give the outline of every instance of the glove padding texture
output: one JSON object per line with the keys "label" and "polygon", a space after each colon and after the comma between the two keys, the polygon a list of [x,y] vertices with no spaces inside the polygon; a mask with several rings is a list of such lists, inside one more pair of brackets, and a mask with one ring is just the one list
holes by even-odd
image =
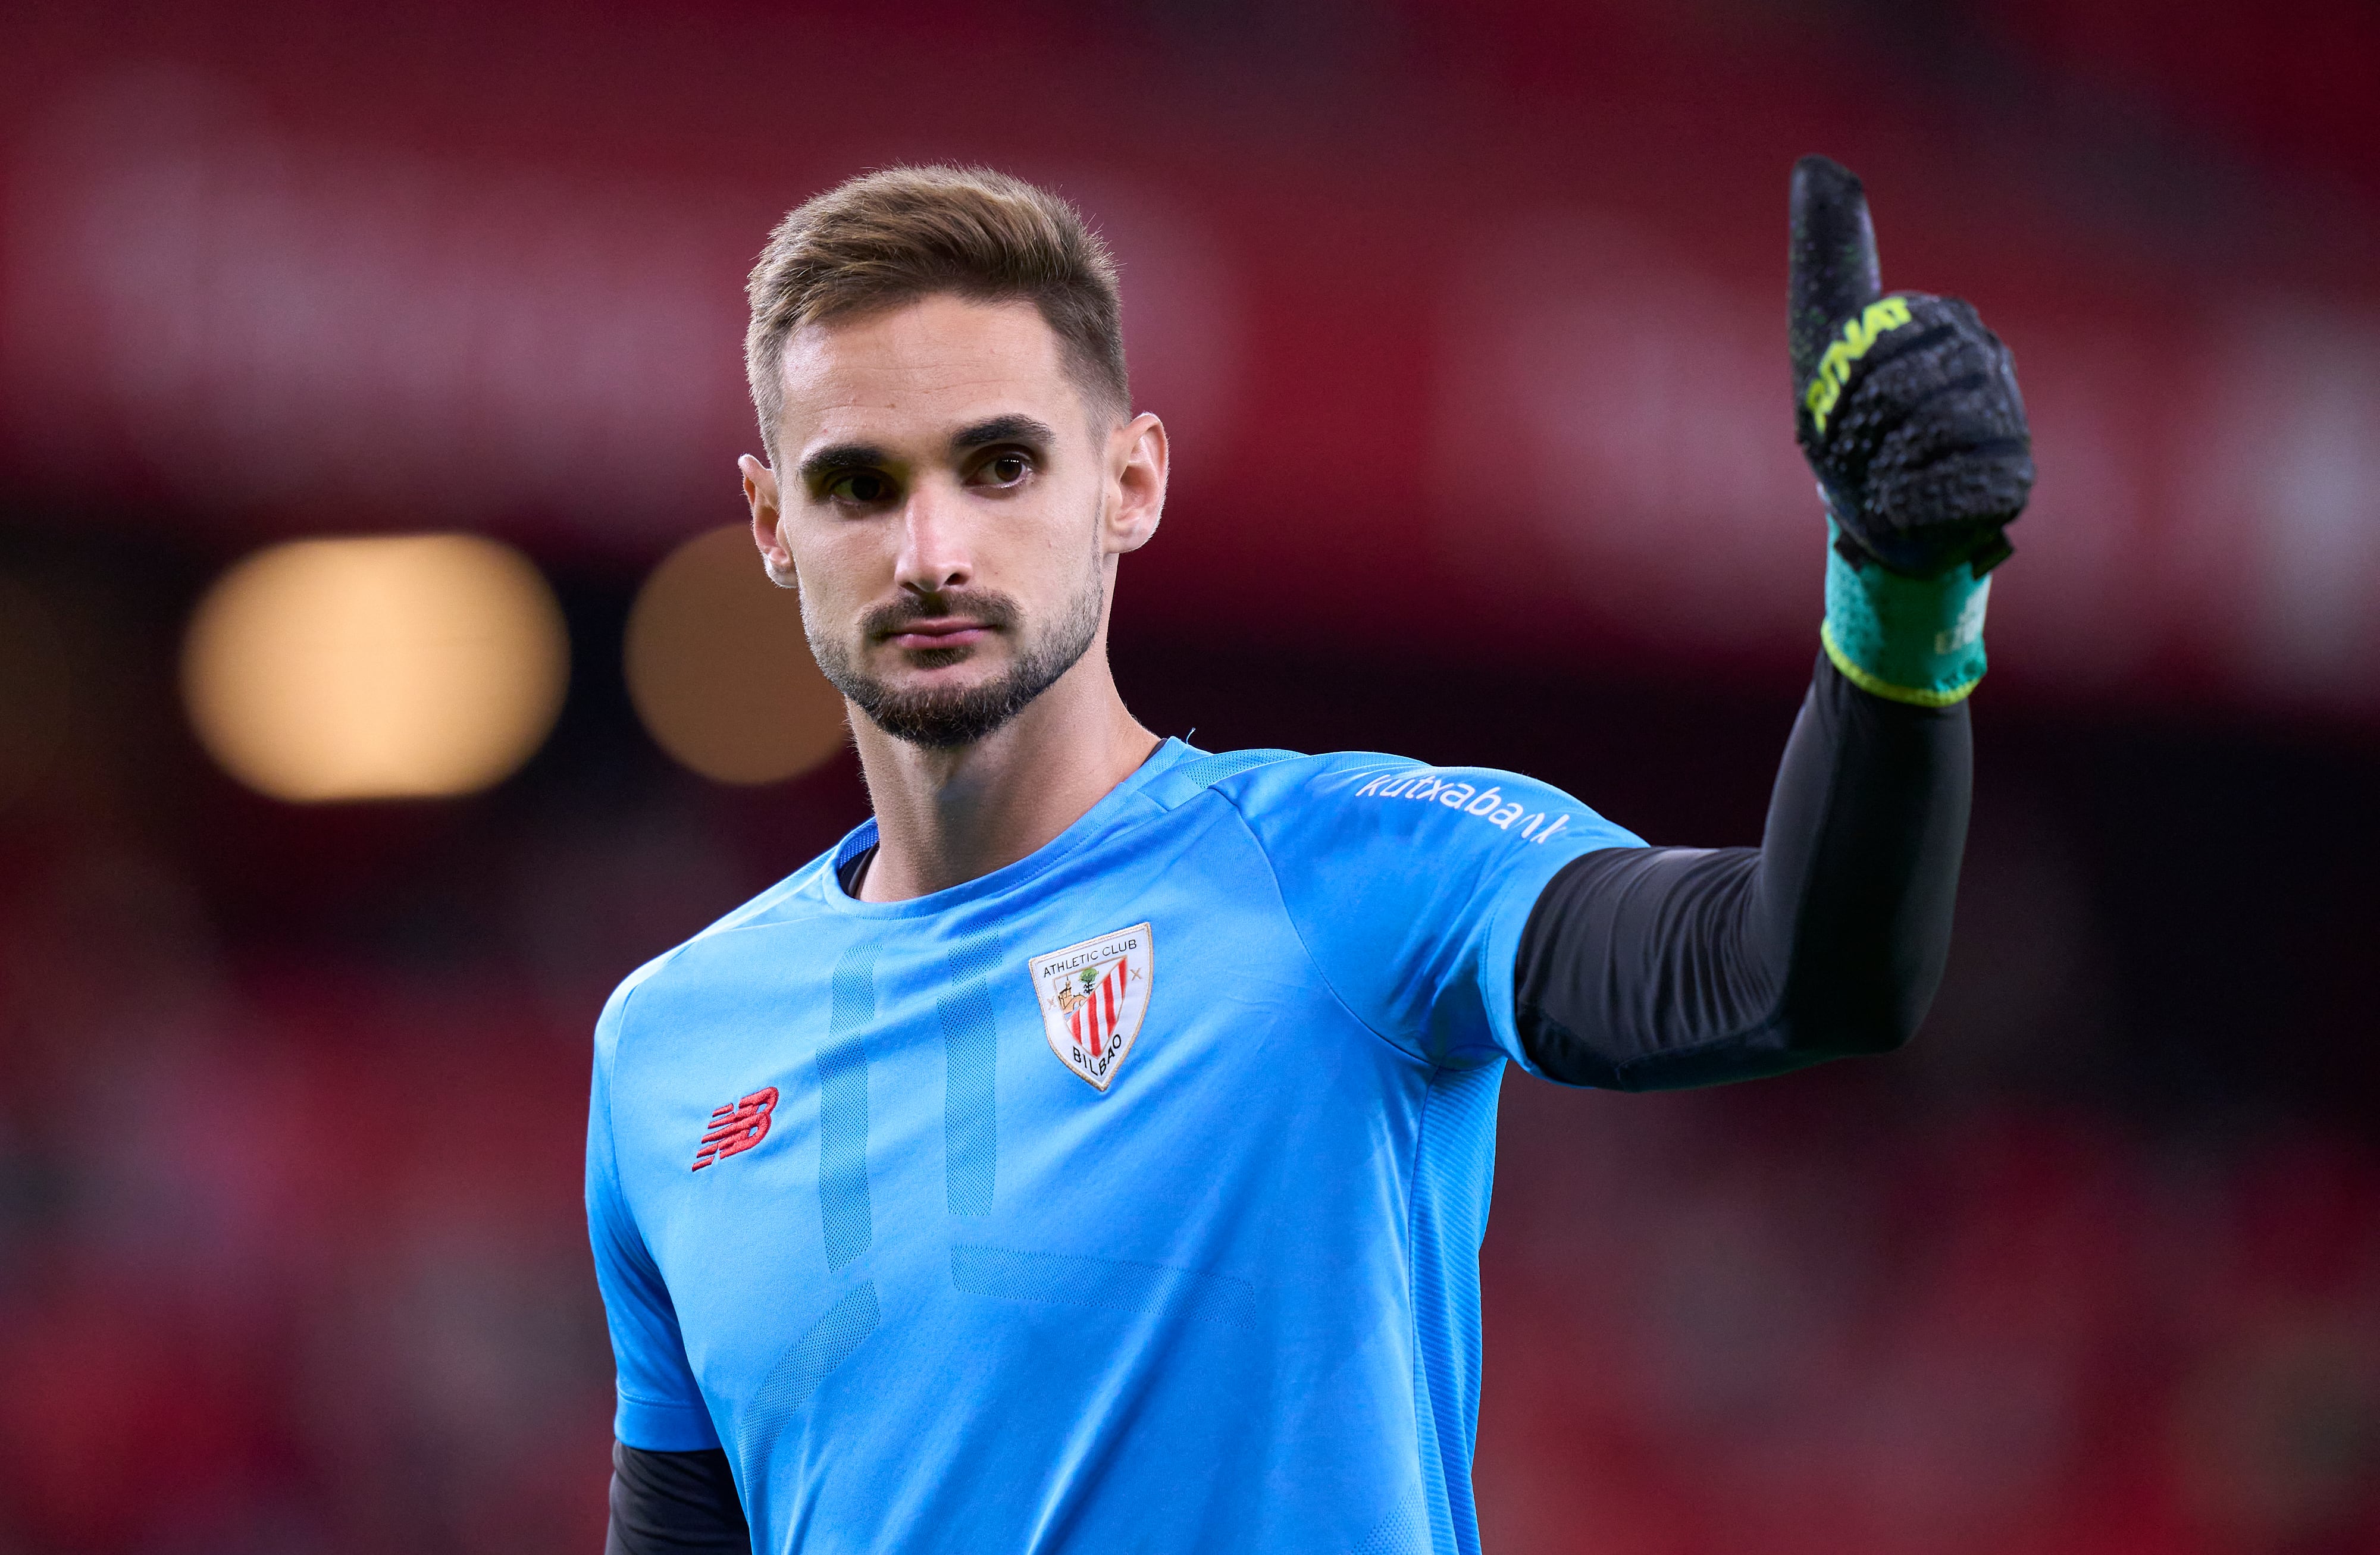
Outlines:
{"label": "glove padding texture", "polygon": [[1797,395],[1797,434],[1846,538],[1895,573],[1930,578],[1966,560],[1980,576],[2011,552],[2000,530],[2022,512],[2035,477],[2028,427],[2010,351],[1962,299],[1900,292],[1910,321],[1882,333],[1856,361],[1821,431],[1805,395]]}

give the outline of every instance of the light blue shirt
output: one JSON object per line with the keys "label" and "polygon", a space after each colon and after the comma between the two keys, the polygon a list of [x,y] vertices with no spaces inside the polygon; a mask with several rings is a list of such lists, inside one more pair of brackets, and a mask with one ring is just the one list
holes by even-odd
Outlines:
{"label": "light blue shirt", "polygon": [[588,1212],[618,1370],[617,1437],[645,1450],[726,1449],[759,1551],[1453,1551],[1476,1549],[1469,1476],[1479,1386],[1478,1248],[1486,1224],[1502,1063],[1525,1063],[1512,1020],[1512,966],[1524,923],[1543,885],[1580,853],[1639,842],[1559,791],[1518,775],[1373,755],[1207,754],[1171,740],[1065,832],[1026,859],[955,888],[896,904],[855,901],[835,869],[875,839],[874,822],[733,915],[637,972],[612,996],[597,1028],[588,1162]]}

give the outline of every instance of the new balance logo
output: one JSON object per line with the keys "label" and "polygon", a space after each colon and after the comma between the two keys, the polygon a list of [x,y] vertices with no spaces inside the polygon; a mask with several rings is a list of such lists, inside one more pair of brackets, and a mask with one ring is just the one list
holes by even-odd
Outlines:
{"label": "new balance logo", "polygon": [[739,1101],[715,1110],[692,1165],[694,1171],[753,1148],[766,1136],[780,1092],[773,1086],[744,1097]]}

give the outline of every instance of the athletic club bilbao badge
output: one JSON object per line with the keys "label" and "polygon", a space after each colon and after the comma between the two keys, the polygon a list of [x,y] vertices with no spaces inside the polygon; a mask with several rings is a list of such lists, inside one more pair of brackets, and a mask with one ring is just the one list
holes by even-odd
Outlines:
{"label": "athletic club bilbao badge", "polygon": [[1136,1038],[1148,1000],[1153,966],[1151,925],[1146,922],[1031,959],[1028,963],[1050,1048],[1075,1073],[1099,1091],[1106,1091]]}

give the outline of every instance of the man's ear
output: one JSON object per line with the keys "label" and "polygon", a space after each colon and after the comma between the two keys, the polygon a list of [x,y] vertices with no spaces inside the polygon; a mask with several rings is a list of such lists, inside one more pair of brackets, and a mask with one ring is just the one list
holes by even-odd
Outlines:
{"label": "man's ear", "polygon": [[1111,553],[1129,553],[1147,543],[1159,528],[1167,485],[1170,450],[1166,430],[1157,416],[1144,412],[1121,424],[1110,435],[1108,465],[1110,497],[1105,517],[1104,548]]}
{"label": "man's ear", "polygon": [[744,492],[751,514],[752,534],[765,570],[772,581],[784,588],[797,586],[790,556],[780,533],[780,497],[775,471],[748,454],[738,459]]}

